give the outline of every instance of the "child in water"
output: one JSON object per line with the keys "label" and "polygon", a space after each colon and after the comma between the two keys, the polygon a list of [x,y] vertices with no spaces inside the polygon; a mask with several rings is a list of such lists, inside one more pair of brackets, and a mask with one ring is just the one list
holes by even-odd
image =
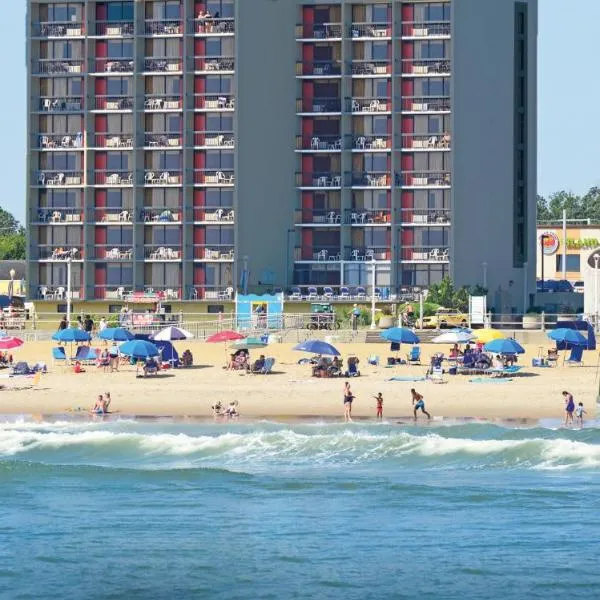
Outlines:
{"label": "child in water", "polygon": [[579,402],[575,410],[575,414],[577,422],[577,424],[581,427],[583,427],[583,415],[588,413],[584,410],[583,403]]}
{"label": "child in water", "polygon": [[378,395],[373,397],[376,399],[376,417],[378,420],[382,420],[383,416],[383,398],[382,393],[378,393]]}

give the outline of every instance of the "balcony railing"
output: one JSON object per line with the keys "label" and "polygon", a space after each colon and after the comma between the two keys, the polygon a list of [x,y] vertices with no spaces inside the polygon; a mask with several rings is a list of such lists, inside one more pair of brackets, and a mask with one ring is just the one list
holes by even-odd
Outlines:
{"label": "balcony railing", "polygon": [[401,254],[401,258],[403,261],[426,262],[448,262],[449,258],[449,249],[446,247],[422,247],[402,248]]}
{"label": "balcony railing", "polygon": [[131,282],[122,286],[116,287],[113,285],[99,285],[97,283],[94,287],[94,299],[120,300],[124,300],[131,292],[133,286]]}
{"label": "balcony railing", "polygon": [[157,261],[180,261],[182,257],[182,249],[180,245],[170,245],[172,246],[164,245],[144,245],[144,257],[146,260]]}
{"label": "balcony railing", "polygon": [[130,96],[122,95],[118,96],[95,96],[92,100],[90,108],[93,110],[114,111],[133,110],[134,98]]}
{"label": "balcony railing", "polygon": [[307,23],[298,25],[296,29],[296,35],[297,39],[321,39],[342,38],[342,24],[338,22],[339,23]]}
{"label": "balcony railing", "polygon": [[182,146],[183,142],[183,137],[182,133],[163,132],[165,133],[146,133],[144,137],[144,146],[151,149],[160,148],[174,148]]}
{"label": "balcony railing", "polygon": [[353,138],[353,149],[358,150],[384,150],[391,149],[392,145],[390,135],[379,135],[375,136],[369,135],[359,135]]}
{"label": "balcony railing", "polygon": [[91,211],[91,220],[97,223],[112,224],[132,224],[132,207],[124,207],[122,208],[97,208]]}
{"label": "balcony railing", "polygon": [[356,208],[345,211],[344,219],[345,223],[356,226],[363,225],[386,225],[391,223],[391,209],[374,209]]}
{"label": "balcony railing", "polygon": [[449,133],[425,135],[418,135],[410,133],[412,134],[403,134],[403,148],[422,149],[449,149],[451,144],[451,136]]}
{"label": "balcony railing", "polygon": [[194,252],[194,260],[220,261],[225,261],[229,262],[234,260],[234,246],[230,244],[197,244],[193,246]]}
{"label": "balcony railing", "polygon": [[362,59],[360,60],[353,60],[350,65],[350,73],[354,76],[377,76],[388,75],[392,73],[392,65],[390,60],[382,60]]}
{"label": "balcony railing", "polygon": [[39,186],[48,187],[83,186],[83,171],[57,171],[43,170],[35,173],[35,178]]}
{"label": "balcony railing", "polygon": [[386,261],[391,260],[392,253],[390,247],[345,247],[345,260],[357,262],[368,261]]}
{"label": "balcony railing", "polygon": [[39,101],[40,103],[40,110],[47,112],[79,112],[83,110],[83,97],[40,97]]}
{"label": "balcony railing", "polygon": [[156,297],[162,301],[169,300],[179,300],[182,296],[182,292],[180,287],[171,287],[161,286],[153,284],[145,284],[145,293],[149,296]]}
{"label": "balcony railing", "polygon": [[37,142],[36,146],[44,150],[59,149],[63,150],[67,149],[78,149],[83,147],[83,135],[80,131],[76,133],[68,134],[44,134],[34,135]]}
{"label": "balcony railing", "polygon": [[69,260],[76,261],[83,261],[83,248],[74,246],[64,247],[60,247],[52,245],[37,245],[31,252],[32,258],[38,260],[61,261],[65,261]]}
{"label": "balcony railing", "polygon": [[340,261],[342,256],[341,250],[340,246],[328,245],[319,245],[315,244],[313,247],[305,246],[295,248],[294,255],[295,260],[306,261],[328,262],[329,261]]}
{"label": "balcony railing", "polygon": [[164,207],[160,208],[146,207],[141,210],[140,217],[143,223],[173,224],[180,223],[182,220],[182,208],[170,208]]}
{"label": "balcony railing", "polygon": [[404,98],[402,102],[402,110],[408,112],[449,112],[451,109],[451,102],[449,97],[413,97],[411,98]]}
{"label": "balcony railing", "polygon": [[[38,286],[37,290],[33,291],[33,298],[40,300],[65,300],[67,297],[67,290],[66,285],[46,284],[43,283]],[[71,299],[84,299],[84,288],[72,287],[71,290]]]}
{"label": "balcony railing", "polygon": [[448,209],[439,209],[423,210],[408,208],[401,210],[401,219],[403,224],[410,225],[426,226],[431,225],[439,225],[446,226],[450,225],[451,211]]}
{"label": "balcony railing", "polygon": [[191,209],[192,217],[193,221],[197,223],[199,222],[216,223],[224,225],[233,224],[234,222],[235,213],[233,207],[226,207],[195,207]]}
{"label": "balcony railing", "polygon": [[200,300],[204,299],[209,300],[222,300],[231,301],[233,298],[233,287],[227,284],[215,285],[203,285],[197,284],[192,286],[188,286],[186,290],[186,294],[185,298],[188,300]]}
{"label": "balcony railing", "polygon": [[352,172],[351,177],[352,187],[387,187],[391,186],[391,177],[389,172]]}
{"label": "balcony railing", "polygon": [[145,20],[145,35],[156,35],[160,36],[167,35],[181,35],[184,29],[183,24],[180,20]]}
{"label": "balcony railing", "polygon": [[376,39],[390,37],[392,36],[391,28],[391,24],[378,22],[364,23],[354,22],[351,27],[351,36],[354,40],[363,38]]}
{"label": "balcony railing", "polygon": [[438,75],[450,75],[450,59],[403,59],[402,64],[402,71],[404,74],[423,75],[433,74]]}
{"label": "balcony railing", "polygon": [[148,186],[158,186],[181,185],[183,181],[182,172],[179,170],[165,170],[161,171],[150,170],[146,169],[144,173],[144,184]]}
{"label": "balcony railing", "polygon": [[83,212],[81,208],[68,208],[46,207],[44,208],[40,208],[32,214],[32,221],[39,223],[52,224],[60,223],[69,224],[81,224],[83,220]]}
{"label": "balcony railing", "polygon": [[194,94],[194,108],[197,110],[216,111],[233,110],[235,107],[235,99],[232,95],[222,94],[224,95],[206,94]]}
{"label": "balcony railing", "polygon": [[235,182],[235,175],[233,170],[196,169],[194,172],[194,184],[208,186],[233,186]]}
{"label": "balcony railing", "polygon": [[356,97],[351,99],[349,110],[354,113],[361,113],[366,112],[371,113],[386,112],[391,111],[392,105],[391,98],[381,97],[376,98],[372,97],[360,98],[362,97]]}
{"label": "balcony railing", "polygon": [[41,22],[33,24],[33,35],[36,37],[75,37],[84,35],[83,23],[78,21],[58,22],[60,21],[52,21],[50,22]]}
{"label": "balcony railing", "polygon": [[202,18],[194,19],[194,29],[197,35],[218,35],[233,34],[235,30],[235,22],[233,18],[215,18],[211,17],[209,18]]}
{"label": "balcony railing", "polygon": [[451,175],[449,171],[425,172],[416,172],[404,172],[402,175],[403,185],[415,187],[445,187],[451,185]]}
{"label": "balcony railing", "polygon": [[68,75],[81,74],[84,69],[84,61],[80,60],[50,59],[46,58],[44,59],[40,59],[34,62],[33,69],[33,74],[50,75]]}
{"label": "balcony railing", "polygon": [[103,133],[94,135],[94,147],[131,149],[134,145],[133,134],[111,134]]}
{"label": "balcony railing", "polygon": [[343,145],[343,139],[338,135],[319,135],[317,136],[297,136],[296,143],[296,148],[300,150],[327,151],[338,151],[342,149]]}
{"label": "balcony railing", "polygon": [[342,184],[342,180],[341,173],[329,172],[304,172],[296,174],[296,183],[297,187],[340,188]]}
{"label": "balcony railing", "polygon": [[102,36],[113,37],[130,36],[134,36],[134,25],[132,21],[97,21],[96,26],[96,36]]}
{"label": "balcony railing", "polygon": [[91,253],[93,255],[87,257],[96,260],[119,261],[133,261],[134,250],[131,245],[95,245]]}
{"label": "balcony railing", "polygon": [[222,148],[233,148],[235,145],[235,138],[233,132],[196,132],[194,135],[194,146],[199,147]]}
{"label": "balcony railing", "polygon": [[131,58],[124,58],[122,59],[102,59],[96,60],[94,68],[96,73],[133,73],[134,69],[134,60]]}
{"label": "balcony railing", "polygon": [[333,97],[331,98],[320,97],[297,99],[297,107],[296,111],[300,113],[304,112],[309,113],[337,113],[341,112],[341,99]]}
{"label": "balcony railing", "polygon": [[331,61],[316,61],[312,62],[300,61],[296,62],[296,76],[302,76],[327,77],[334,77],[341,76],[342,70],[342,63],[338,60],[333,60]]}
{"label": "balcony railing", "polygon": [[421,22],[405,23],[403,26],[402,35],[406,37],[425,38],[431,37],[450,36],[451,34],[451,26],[450,22],[445,21],[443,22]]}
{"label": "balcony railing", "polygon": [[295,224],[298,225],[314,224],[321,225],[340,225],[341,221],[341,213],[340,209],[308,209],[304,208],[295,210]]}
{"label": "balcony railing", "polygon": [[201,56],[193,59],[193,70],[197,72],[205,72],[209,73],[216,72],[233,72],[235,67],[235,62],[234,57],[220,56],[221,57],[213,56]]}
{"label": "balcony railing", "polygon": [[181,96],[160,94],[147,94],[144,101],[144,109],[147,110],[165,111],[174,110],[181,110],[183,107],[183,100]]}
{"label": "balcony railing", "polygon": [[134,173],[130,171],[95,170],[95,185],[108,186],[106,187],[114,186],[118,187],[125,186],[133,186],[134,182]]}
{"label": "balcony railing", "polygon": [[166,73],[171,72],[178,72],[183,70],[183,59],[179,57],[156,57],[152,58],[146,58],[144,61],[144,72],[162,72]]}

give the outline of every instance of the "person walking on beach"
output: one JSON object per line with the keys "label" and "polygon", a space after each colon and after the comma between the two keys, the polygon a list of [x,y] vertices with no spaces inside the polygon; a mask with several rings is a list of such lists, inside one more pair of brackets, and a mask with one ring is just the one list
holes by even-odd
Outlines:
{"label": "person walking on beach", "polygon": [[378,420],[382,420],[383,416],[383,398],[382,393],[378,393],[374,398],[376,399],[376,417]]}
{"label": "person walking on beach", "polygon": [[566,426],[570,423],[572,426],[573,422],[573,413],[575,409],[575,405],[574,400],[572,394],[567,391],[561,392],[565,402],[565,420],[564,425]]}
{"label": "person walking on beach", "polygon": [[344,422],[352,422],[351,414],[352,408],[352,404],[354,397],[351,390],[350,385],[347,380],[344,385],[344,389],[343,393],[344,395],[343,401],[344,405]]}
{"label": "person walking on beach", "polygon": [[417,421],[417,412],[419,409],[427,416],[428,420],[431,419],[431,415],[425,410],[425,405],[423,396],[417,392],[413,387],[411,390],[412,399],[412,403],[414,407],[414,420]]}
{"label": "person walking on beach", "polygon": [[359,319],[361,313],[360,309],[357,304],[353,304],[353,309],[351,313],[351,319],[352,329],[353,331],[357,331],[358,327],[358,317]]}
{"label": "person walking on beach", "polygon": [[575,409],[575,415],[577,420],[577,424],[581,427],[583,427],[583,415],[588,413],[584,410],[583,402],[579,402],[576,408]]}

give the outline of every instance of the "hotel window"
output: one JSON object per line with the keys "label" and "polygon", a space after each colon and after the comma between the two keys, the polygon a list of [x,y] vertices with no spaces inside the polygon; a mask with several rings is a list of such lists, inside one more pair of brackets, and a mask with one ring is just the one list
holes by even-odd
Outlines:
{"label": "hotel window", "polygon": [[179,246],[181,245],[181,229],[177,226],[156,226],[151,228],[152,244],[156,245]]}
{"label": "hotel window", "polygon": [[206,189],[205,204],[208,207],[225,207],[229,208],[233,207],[233,190]]}
{"label": "hotel window", "polygon": [[[579,273],[581,269],[580,266],[580,258],[581,258],[579,254],[566,254],[566,271],[572,273],[574,272]],[[556,254],[556,271],[561,273],[562,269],[562,262],[563,257],[562,254]]]}
{"label": "hotel window", "polygon": [[110,286],[129,286],[133,285],[133,267],[129,264],[120,264],[108,263],[106,266],[106,284]]}
{"label": "hotel window", "polygon": [[207,0],[206,7],[213,17],[218,13],[220,18],[234,18],[234,9],[233,0]]}
{"label": "hotel window", "polygon": [[133,20],[134,8],[134,3],[131,1],[117,1],[113,2],[107,2],[107,21],[129,21]]}
{"label": "hotel window", "polygon": [[133,243],[133,230],[131,227],[113,226],[108,226],[106,229],[106,245],[118,245],[131,246]]}
{"label": "hotel window", "polygon": [[107,95],[112,96],[125,96],[129,94],[129,88],[131,79],[127,77],[109,77],[106,79],[107,91]]}
{"label": "hotel window", "polygon": [[108,40],[107,47],[107,57],[111,59],[133,59],[133,42],[130,40]]}

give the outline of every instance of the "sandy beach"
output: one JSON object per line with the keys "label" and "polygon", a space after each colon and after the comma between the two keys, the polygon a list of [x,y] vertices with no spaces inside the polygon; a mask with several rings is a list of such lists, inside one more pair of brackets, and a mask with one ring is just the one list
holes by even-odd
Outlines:
{"label": "sandy beach", "polygon": [[[109,390],[113,398],[112,408],[117,414],[144,416],[203,417],[212,416],[211,405],[218,401],[224,403],[238,399],[241,416],[254,418],[339,417],[343,414],[342,393],[344,378],[319,379],[311,377],[310,365],[297,365],[298,360],[306,355],[292,350],[292,344],[272,344],[263,352],[277,360],[271,375],[256,375],[224,370],[226,346],[193,341],[178,345],[178,349],[190,348],[193,354],[195,367],[165,371],[157,376],[136,379],[134,367],[125,367],[115,374],[88,366],[85,373],[75,374],[66,365],[52,365],[50,357],[53,344],[49,342],[30,342],[15,353],[16,360],[45,360],[51,370],[34,386],[29,379],[2,379],[5,388],[0,392],[0,414],[54,415],[87,412],[98,394]],[[524,365],[522,372],[509,381],[476,383],[469,381],[480,377],[462,375],[446,377],[447,383],[441,384],[424,381],[388,381],[393,377],[423,377],[431,354],[447,348],[428,344],[422,345],[423,366],[404,365],[390,368],[366,364],[368,355],[379,355],[383,364],[389,352],[388,347],[380,344],[338,344],[343,357],[353,354],[359,356],[361,376],[350,380],[356,398],[353,407],[353,417],[375,417],[374,394],[381,392],[384,397],[384,416],[401,418],[412,416],[410,388],[415,387],[425,398],[427,410],[435,417],[502,419],[526,419],[561,418],[563,405],[561,390],[566,389],[584,404],[588,419],[596,418],[596,367],[599,354],[590,351],[584,354],[584,366],[563,366],[562,357],[555,368],[532,368],[530,359],[538,354],[538,346],[526,346],[527,354],[519,358],[519,364]],[[252,360],[258,356],[259,351],[252,351]]]}

